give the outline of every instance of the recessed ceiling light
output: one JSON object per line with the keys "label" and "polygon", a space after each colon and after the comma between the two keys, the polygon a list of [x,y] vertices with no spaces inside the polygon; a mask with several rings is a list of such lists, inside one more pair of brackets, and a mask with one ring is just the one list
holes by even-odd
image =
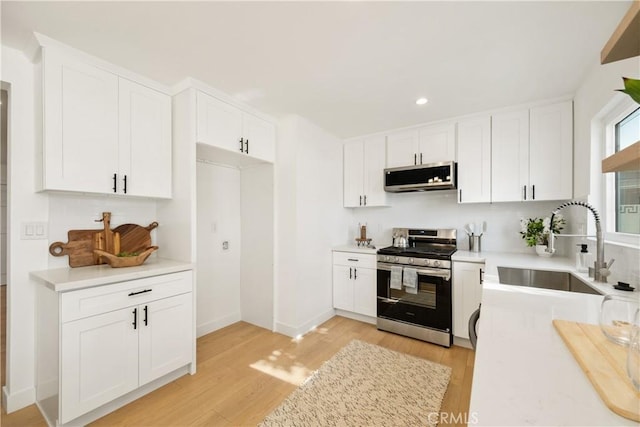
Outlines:
{"label": "recessed ceiling light", "polygon": [[423,105],[427,103],[429,101],[426,98],[422,97],[420,98],[419,98],[415,101],[417,105]]}

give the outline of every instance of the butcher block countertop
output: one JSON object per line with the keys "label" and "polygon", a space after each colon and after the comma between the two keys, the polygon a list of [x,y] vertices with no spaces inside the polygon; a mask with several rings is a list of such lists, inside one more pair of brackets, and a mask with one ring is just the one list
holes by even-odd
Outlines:
{"label": "butcher block countertop", "polygon": [[63,292],[98,286],[137,279],[190,270],[194,268],[193,264],[156,257],[150,258],[142,265],[133,267],[113,268],[107,264],[73,268],[67,267],[31,272],[31,277],[39,281],[56,292]]}

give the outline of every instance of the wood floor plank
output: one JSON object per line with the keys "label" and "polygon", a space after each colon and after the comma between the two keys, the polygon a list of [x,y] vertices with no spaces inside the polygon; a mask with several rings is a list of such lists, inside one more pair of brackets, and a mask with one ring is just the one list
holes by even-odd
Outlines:
{"label": "wood floor plank", "polygon": [[[318,368],[354,338],[453,367],[450,385],[443,402],[442,411],[467,414],[468,409],[474,360],[472,351],[461,347],[445,348],[409,338],[377,330],[374,325],[336,316],[297,340],[243,322],[239,322],[199,338],[197,344],[197,374],[192,376],[187,375],[96,421],[91,426],[208,426],[255,426],[296,389],[296,384]],[[33,404],[25,410],[2,416],[2,426],[45,426],[44,421]]]}

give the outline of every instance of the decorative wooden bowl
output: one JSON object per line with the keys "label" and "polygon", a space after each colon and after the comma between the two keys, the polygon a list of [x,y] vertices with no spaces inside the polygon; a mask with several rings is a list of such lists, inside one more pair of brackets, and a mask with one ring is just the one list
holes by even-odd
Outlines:
{"label": "decorative wooden bowl", "polygon": [[142,265],[149,256],[153,252],[158,249],[158,246],[151,246],[147,248],[147,249],[135,256],[120,256],[98,249],[93,250],[94,254],[103,257],[110,266],[114,268],[127,267],[137,266]]}

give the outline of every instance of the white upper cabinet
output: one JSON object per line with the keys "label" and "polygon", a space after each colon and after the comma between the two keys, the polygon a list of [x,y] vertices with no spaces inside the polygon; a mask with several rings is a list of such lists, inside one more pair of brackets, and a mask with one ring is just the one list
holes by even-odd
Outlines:
{"label": "white upper cabinet", "polygon": [[418,164],[428,164],[432,163],[456,161],[455,142],[455,123],[449,123],[447,124],[437,125],[425,127],[419,130],[419,137]]}
{"label": "white upper cabinet", "polygon": [[458,199],[460,203],[478,203],[491,201],[491,116],[485,116],[465,120],[457,123],[458,180]]}
{"label": "white upper cabinet", "polygon": [[534,108],[492,116],[492,201],[536,201],[568,199],[572,197],[573,170],[572,166],[573,130],[572,101],[566,101]]}
{"label": "white upper cabinet", "polygon": [[170,198],[172,186],[171,143],[171,101],[170,97],[162,93],[126,79],[119,78],[119,114],[120,144],[119,173],[121,177],[122,191],[126,190],[126,194],[162,198]]}
{"label": "white upper cabinet", "polygon": [[386,205],[386,195],[384,188],[385,148],[385,136],[376,136],[349,142],[344,145],[344,207],[381,206]]}
{"label": "white upper cabinet", "polygon": [[496,202],[505,201],[515,201],[526,200],[526,188],[528,183],[529,165],[528,155],[529,145],[529,114],[528,110],[492,115],[492,133],[491,137],[492,145],[492,201]]}
{"label": "white upper cabinet", "polygon": [[573,117],[572,102],[568,101],[551,105],[532,108],[530,112],[530,147],[529,151],[530,171],[530,184],[532,188],[532,196],[534,200],[554,200],[569,199],[573,197]]}
{"label": "white upper cabinet", "polygon": [[411,130],[407,131],[404,131],[387,134],[387,167],[390,168],[401,167],[415,165],[419,164],[418,153],[418,148],[419,134],[417,130]]}
{"label": "white upper cabinet", "polygon": [[118,169],[118,76],[73,58],[45,50],[43,54],[44,113],[43,180],[43,189],[103,193],[113,192],[114,176]]}
{"label": "white upper cabinet", "polygon": [[269,162],[273,162],[275,158],[275,125],[267,121],[245,112],[236,107],[202,92],[197,91],[197,142],[245,155]]}
{"label": "white upper cabinet", "polygon": [[422,128],[390,133],[387,137],[387,167],[391,168],[450,161],[455,161],[455,123],[443,124],[428,126]]}
{"label": "white upper cabinet", "polygon": [[44,47],[43,52],[43,169],[41,189],[166,198],[171,198],[171,100],[170,96],[124,78],[60,50]]}

